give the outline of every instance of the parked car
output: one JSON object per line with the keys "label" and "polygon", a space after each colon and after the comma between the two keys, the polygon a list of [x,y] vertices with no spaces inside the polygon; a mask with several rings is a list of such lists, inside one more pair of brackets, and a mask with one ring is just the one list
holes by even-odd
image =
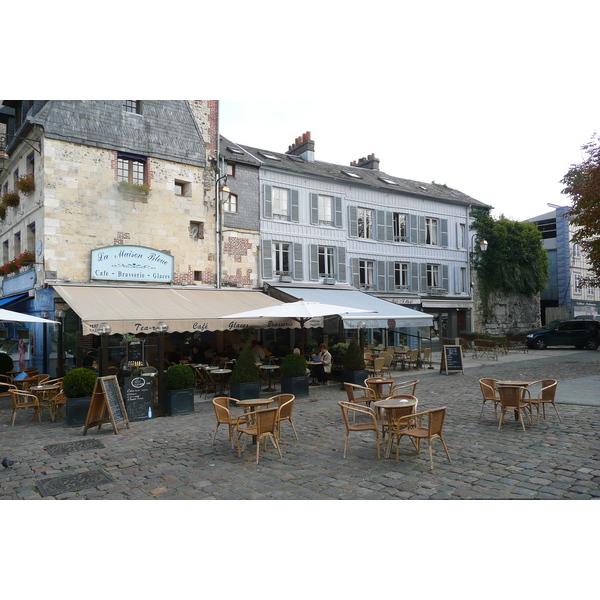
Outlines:
{"label": "parked car", "polygon": [[549,346],[573,346],[590,350],[596,350],[600,345],[600,321],[577,319],[572,319],[568,320],[561,320],[552,322],[539,329],[528,332],[527,337],[527,347],[534,349],[544,349]]}
{"label": "parked car", "polygon": [[600,315],[578,315],[573,318],[578,320],[580,319],[600,321]]}

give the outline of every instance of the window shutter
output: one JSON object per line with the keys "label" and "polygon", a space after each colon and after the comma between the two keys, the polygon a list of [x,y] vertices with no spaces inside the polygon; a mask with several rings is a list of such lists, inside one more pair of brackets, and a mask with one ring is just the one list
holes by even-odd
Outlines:
{"label": "window shutter", "polygon": [[409,223],[409,230],[410,228],[409,235],[410,243],[414,244],[418,244],[418,219],[416,215],[407,215],[407,219]]}
{"label": "window shutter", "polygon": [[340,229],[343,225],[342,202],[342,197],[334,197],[333,201],[334,203],[334,226]]}
{"label": "window shutter", "polygon": [[293,246],[293,266],[294,264],[293,273],[293,278],[297,280],[304,280],[303,269],[303,248],[302,244],[295,243]]}
{"label": "window shutter", "polygon": [[[456,235],[456,248],[461,248],[460,241],[460,239],[461,223],[456,223],[455,229]],[[463,239],[463,243],[464,245],[464,241]]]}
{"label": "window shutter", "polygon": [[346,264],[346,249],[343,247],[338,247],[337,250],[338,267],[337,276],[337,281],[344,283],[347,281]]}
{"label": "window shutter", "polygon": [[314,244],[310,244],[310,280],[319,280],[318,263],[318,246]]}
{"label": "window shutter", "polygon": [[416,263],[410,263],[411,289],[412,292],[417,293],[419,292],[419,265]]}
{"label": "window shutter", "polygon": [[360,288],[360,283],[359,262],[359,258],[352,258],[351,260],[352,274],[352,278],[353,286],[358,289]]}
{"label": "window shutter", "polygon": [[379,241],[386,241],[386,212],[379,210],[375,212],[376,227],[374,229],[375,239]]}
{"label": "window shutter", "polygon": [[420,264],[420,271],[421,287],[421,291],[426,292],[428,291],[427,278],[427,265],[423,263],[424,264]]}
{"label": "window shutter", "polygon": [[263,278],[267,279],[271,279],[273,276],[273,271],[272,264],[273,266],[272,251],[272,244],[271,240],[263,240],[261,246],[262,251],[263,267]]}
{"label": "window shutter", "polygon": [[448,265],[442,265],[441,268],[441,287],[447,291],[449,291],[449,269]]}
{"label": "window shutter", "polygon": [[461,269],[459,266],[455,266],[454,269],[454,294],[458,294],[462,292],[461,287],[461,280],[460,282],[461,274]]}
{"label": "window shutter", "polygon": [[264,185],[263,189],[264,199],[264,217],[270,219],[272,218],[272,186],[268,185]]}
{"label": "window shutter", "polygon": [[358,238],[358,227],[357,210],[357,206],[348,206],[349,214],[349,237],[354,238]]}
{"label": "window shutter", "polygon": [[441,246],[446,247],[448,247],[448,219],[442,219],[440,220],[441,242]]}
{"label": "window shutter", "polygon": [[388,262],[388,291],[394,291],[395,289],[395,262]]}
{"label": "window shutter", "polygon": [[314,193],[310,193],[310,223],[314,225],[318,225],[318,194]]}
{"label": "window shutter", "polygon": [[298,190],[290,190],[291,201],[290,206],[290,214],[291,222],[299,222],[299,194]]}
{"label": "window shutter", "polygon": [[385,261],[377,261],[376,263],[377,281],[376,285],[377,285],[376,289],[380,291],[386,291],[386,265]]}
{"label": "window shutter", "polygon": [[418,216],[418,244],[423,245],[426,243],[426,222],[424,216]]}
{"label": "window shutter", "polygon": [[389,242],[394,242],[394,229],[393,225],[394,221],[394,216],[392,212],[386,212],[386,236],[385,240]]}

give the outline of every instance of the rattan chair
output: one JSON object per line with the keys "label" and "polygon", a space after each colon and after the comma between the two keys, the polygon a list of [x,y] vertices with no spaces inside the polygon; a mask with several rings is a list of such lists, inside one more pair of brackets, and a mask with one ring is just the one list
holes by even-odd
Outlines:
{"label": "rattan chair", "polygon": [[526,387],[518,386],[501,385],[497,387],[501,409],[501,415],[498,430],[502,427],[506,410],[514,410],[518,419],[520,421],[524,431],[526,430],[521,411],[529,409],[530,424],[533,425],[529,390]]}
{"label": "rattan chair", "polygon": [[[420,454],[420,443],[421,439],[427,439],[428,443],[431,469],[433,470],[433,460],[432,441],[435,439],[440,439],[449,461],[451,462],[450,456],[445,442],[443,438],[442,433],[446,412],[446,407],[439,408],[412,414],[398,419],[394,429],[393,435],[397,436],[396,457],[397,461],[399,458],[399,443],[402,436],[407,436],[416,442],[417,453]],[[401,428],[402,422],[410,423],[416,419],[416,427]],[[427,427],[423,426],[423,417],[427,415]]]}
{"label": "rattan chair", "polygon": [[391,390],[390,395],[401,393],[406,393],[410,394],[414,396],[416,392],[416,388],[420,380],[416,379],[400,381],[393,384]]}
{"label": "rattan chair", "polygon": [[541,384],[541,388],[538,392],[537,397],[533,398],[533,396],[529,401],[531,406],[537,408],[537,421],[539,424],[540,412],[540,405],[542,409],[543,418],[545,419],[545,405],[550,404],[552,405],[561,423],[562,423],[562,419],[556,406],[555,401],[555,397],[557,386],[557,381],[552,379],[543,379],[531,383],[528,387],[530,388],[534,385]]}
{"label": "rattan chair", "polygon": [[240,445],[240,439],[242,435],[251,436],[256,439],[256,464],[259,464],[260,442],[264,438],[266,447],[267,438],[270,438],[282,459],[282,456],[277,436],[278,416],[279,408],[270,408],[246,413],[238,418],[236,427],[237,435],[238,454],[241,459],[242,453]]}
{"label": "rattan chair", "polygon": [[371,403],[377,401],[375,390],[369,387],[361,386],[349,383],[344,383],[344,388],[348,398],[348,402],[355,404],[365,404],[369,407]]}
{"label": "rattan chair", "polygon": [[380,358],[384,358],[384,363],[381,371],[383,377],[387,372],[387,376],[390,378],[392,377],[391,372],[391,367],[393,359],[393,354],[386,352],[380,354]]}
{"label": "rattan chair", "polygon": [[381,357],[373,359],[373,366],[367,368],[368,374],[369,372],[369,377],[374,377],[381,376],[384,369],[385,363],[385,358]]}
{"label": "rattan chair", "polygon": [[[347,446],[350,432],[355,431],[360,432],[371,431],[375,432],[377,448],[377,455],[379,459],[381,455],[380,450],[380,441],[379,430],[375,411],[367,406],[359,406],[351,402],[343,402],[338,402],[341,408],[346,429],[343,458],[346,457]],[[367,421],[360,421],[357,423],[355,419],[350,424],[349,413],[351,412],[355,418],[357,415],[367,417]]]}
{"label": "rattan chair", "polygon": [[483,397],[483,401],[481,407],[481,411],[479,417],[479,421],[483,413],[485,403],[489,401],[493,403],[495,417],[498,418],[497,411],[497,407],[500,402],[498,394],[495,385],[498,380],[490,378],[483,378],[479,380],[479,382]]}
{"label": "rattan chair", "polygon": [[45,386],[50,379],[50,375],[48,374],[38,374],[31,376],[36,380],[30,384],[30,388],[32,386],[36,386],[44,384]]}
{"label": "rattan chair", "polygon": [[234,445],[234,431],[238,418],[232,416],[229,409],[230,401],[235,401],[235,399],[227,397],[216,397],[212,402],[214,409],[217,422],[213,437],[212,444],[210,445],[214,445],[218,429],[221,424],[227,425],[229,430],[229,439],[233,449]]}
{"label": "rattan chair", "polygon": [[416,368],[418,367],[419,353],[418,349],[415,349],[410,352],[410,354],[406,359],[405,363],[408,367],[409,369]]}
{"label": "rattan chair", "polygon": [[66,403],[66,396],[61,388],[60,391],[49,399],[51,403],[51,408],[53,415],[53,420],[56,420],[57,418],[62,416],[62,408]]}
{"label": "rattan chair", "polygon": [[41,424],[41,408],[37,396],[28,392],[15,389],[11,390],[11,394],[13,406],[12,414],[11,425],[14,426],[17,410],[33,408],[35,412],[31,419],[33,420],[37,414],[38,420]]}
{"label": "rattan chair", "polygon": [[[380,417],[381,425],[382,441],[385,443],[386,438],[389,434],[393,440],[396,429],[404,429],[415,426],[414,421],[404,420],[400,421],[401,418],[417,412],[418,400],[414,395],[408,394],[399,394],[387,397],[395,399],[402,400],[402,399],[414,401],[415,403],[408,406],[382,410],[381,419]],[[387,421],[389,416],[391,422]]]}
{"label": "rattan chair", "polygon": [[281,428],[281,422],[286,420],[289,421],[294,433],[296,440],[298,440],[298,436],[292,419],[292,415],[295,398],[295,394],[279,394],[269,399],[277,401],[279,410],[278,418],[277,437],[280,438]]}

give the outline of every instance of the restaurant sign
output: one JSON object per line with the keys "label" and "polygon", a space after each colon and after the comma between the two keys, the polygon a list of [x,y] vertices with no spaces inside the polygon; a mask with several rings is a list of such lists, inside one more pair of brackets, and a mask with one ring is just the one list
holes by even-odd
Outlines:
{"label": "restaurant sign", "polygon": [[96,249],[91,251],[91,280],[144,281],[168,283],[173,282],[174,264],[174,258],[170,255],[155,249],[139,246],[127,246],[123,245]]}

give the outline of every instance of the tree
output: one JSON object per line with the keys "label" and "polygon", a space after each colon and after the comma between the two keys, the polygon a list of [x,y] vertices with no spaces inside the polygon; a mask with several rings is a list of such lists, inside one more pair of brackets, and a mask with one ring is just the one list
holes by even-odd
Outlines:
{"label": "tree", "polygon": [[572,238],[572,242],[578,243],[590,262],[592,276],[587,278],[585,283],[593,286],[600,287],[600,147],[600,135],[594,134],[591,141],[581,147],[588,155],[579,165],[572,165],[567,173],[561,181],[566,187],[562,190],[563,194],[570,196],[573,204],[566,216],[577,229]]}

